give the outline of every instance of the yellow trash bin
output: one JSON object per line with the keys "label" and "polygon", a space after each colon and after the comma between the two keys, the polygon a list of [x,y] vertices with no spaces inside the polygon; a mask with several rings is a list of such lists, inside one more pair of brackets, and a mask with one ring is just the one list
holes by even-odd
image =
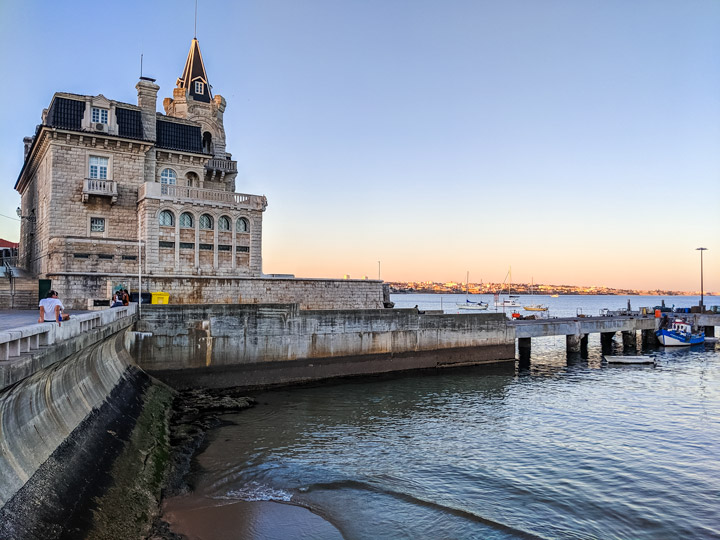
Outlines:
{"label": "yellow trash bin", "polygon": [[151,304],[169,304],[169,293],[161,292],[152,292],[151,295],[152,296],[151,300]]}

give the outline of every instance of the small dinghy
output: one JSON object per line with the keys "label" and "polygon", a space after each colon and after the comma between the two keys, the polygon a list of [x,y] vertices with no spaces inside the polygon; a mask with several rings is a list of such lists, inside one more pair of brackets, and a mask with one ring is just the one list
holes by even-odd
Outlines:
{"label": "small dinghy", "polygon": [[625,364],[655,364],[655,358],[650,356],[644,355],[625,355],[623,356],[604,356],[604,358],[608,363]]}

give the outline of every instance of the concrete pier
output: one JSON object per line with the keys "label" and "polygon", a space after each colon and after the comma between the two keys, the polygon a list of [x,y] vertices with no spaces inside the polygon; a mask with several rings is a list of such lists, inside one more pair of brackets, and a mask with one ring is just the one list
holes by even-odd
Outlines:
{"label": "concrete pier", "polygon": [[576,334],[572,335],[566,335],[566,351],[569,353],[576,353],[581,352],[581,346],[582,334]]}
{"label": "concrete pier", "polygon": [[623,346],[624,350],[632,350],[637,349],[637,334],[635,330],[631,331],[622,331]]}
{"label": "concrete pier", "polygon": [[643,348],[657,343],[657,339],[654,330],[641,330],[641,341]]}
{"label": "concrete pier", "polygon": [[611,352],[612,348],[613,339],[615,335],[615,332],[601,332],[600,335],[601,344],[601,348],[603,352]]}

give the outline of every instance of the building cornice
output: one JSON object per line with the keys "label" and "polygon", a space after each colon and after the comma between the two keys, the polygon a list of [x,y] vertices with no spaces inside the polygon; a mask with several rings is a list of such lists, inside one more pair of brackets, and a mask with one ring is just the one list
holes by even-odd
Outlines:
{"label": "building cornice", "polygon": [[35,163],[42,150],[38,148],[41,144],[47,146],[47,140],[51,135],[54,140],[64,134],[69,140],[72,135],[76,135],[81,137],[81,139],[87,138],[93,141],[104,141],[103,145],[107,147],[107,141],[114,141],[118,145],[121,143],[127,143],[130,150],[134,145],[138,145],[138,149],[144,153],[155,146],[153,141],[124,137],[84,130],[77,130],[40,125],[34,137],[33,142],[24,162],[15,185],[14,189],[21,193],[27,185],[27,178],[30,176],[29,171],[34,171]]}

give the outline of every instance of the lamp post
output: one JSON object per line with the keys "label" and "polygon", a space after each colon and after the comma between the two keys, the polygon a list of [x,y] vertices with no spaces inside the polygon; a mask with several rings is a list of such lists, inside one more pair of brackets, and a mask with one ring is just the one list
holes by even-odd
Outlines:
{"label": "lamp post", "polygon": [[703,279],[703,251],[707,250],[707,248],[703,247],[698,247],[700,248],[696,248],[696,250],[700,251],[701,261],[701,293],[700,308],[701,312],[704,312],[704,302]]}

